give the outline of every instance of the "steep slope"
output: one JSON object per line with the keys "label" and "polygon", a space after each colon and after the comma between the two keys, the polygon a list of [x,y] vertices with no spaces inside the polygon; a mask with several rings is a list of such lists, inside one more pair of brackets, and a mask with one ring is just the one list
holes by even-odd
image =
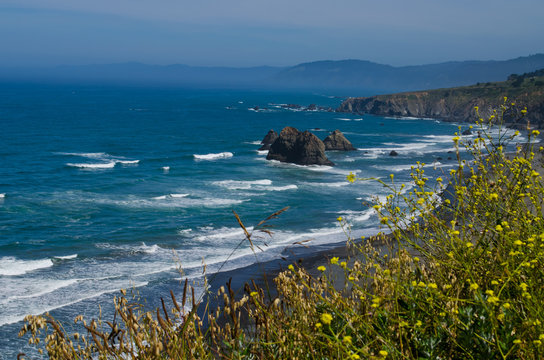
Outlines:
{"label": "steep slope", "polygon": [[544,70],[518,76],[514,75],[510,76],[507,81],[500,82],[479,84],[463,87],[413,92],[408,92],[386,95],[379,95],[370,97],[352,98],[346,99],[336,111],[343,112],[365,113],[386,116],[398,116],[435,118],[447,121],[475,121],[474,107],[479,106],[481,116],[489,116],[491,110],[504,103],[504,97],[508,97],[508,104],[516,103],[518,108],[507,116],[507,121],[513,125],[519,120],[519,114],[523,107],[527,107],[527,118],[533,127],[544,128]]}

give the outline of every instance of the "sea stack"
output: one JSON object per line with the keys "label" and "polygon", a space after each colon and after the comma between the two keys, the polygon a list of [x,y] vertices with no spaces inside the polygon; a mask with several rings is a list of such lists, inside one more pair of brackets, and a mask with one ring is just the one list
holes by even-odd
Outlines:
{"label": "sea stack", "polygon": [[336,130],[325,138],[323,142],[325,146],[325,150],[351,151],[356,150],[353,146],[350,141],[347,140],[341,131]]}
{"label": "sea stack", "polygon": [[269,150],[271,146],[276,140],[278,138],[278,134],[272,128],[263,139],[260,144],[264,144],[257,150]]}
{"label": "sea stack", "polygon": [[271,146],[266,160],[275,160],[302,165],[326,165],[333,166],[334,164],[325,156],[325,146],[322,141],[313,134],[308,131],[301,132],[295,128],[291,127],[285,127],[281,132],[279,136]]}

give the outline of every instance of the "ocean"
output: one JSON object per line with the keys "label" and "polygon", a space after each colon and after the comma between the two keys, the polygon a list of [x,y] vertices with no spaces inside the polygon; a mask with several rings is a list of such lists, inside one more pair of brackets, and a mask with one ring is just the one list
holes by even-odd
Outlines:
{"label": "ocean", "polygon": [[[391,173],[395,175],[395,182],[411,188],[410,169],[417,161],[425,162],[430,179],[445,174],[455,165],[452,137],[458,125],[429,119],[388,118],[321,111],[302,111],[285,108],[281,104],[314,104],[336,108],[343,100],[331,94],[235,90],[174,89],[55,85],[3,84],[0,88],[0,338],[0,358],[14,358],[19,351],[31,353],[24,339],[16,338],[25,315],[48,312],[69,324],[77,314],[96,317],[100,303],[105,313],[120,288],[134,288],[152,305],[160,296],[168,297],[168,289],[180,287],[180,279],[187,277],[200,289],[204,263],[208,275],[218,271],[242,269],[252,264],[278,258],[306,239],[308,249],[340,246],[348,240],[337,220],[340,215],[350,224],[354,238],[379,232],[379,224],[370,203],[375,198],[382,198],[389,193],[378,181],[348,182],[345,178],[351,171],[361,177],[388,180]],[[265,152],[258,151],[260,141],[270,128],[280,132],[285,125],[312,131],[322,139],[335,129],[340,129],[358,150],[351,152],[327,152],[336,166],[303,166],[267,161]],[[252,227],[272,213],[285,207],[290,208],[270,223],[271,237]],[[252,251],[234,217],[233,209],[255,236],[256,254]],[[399,156],[388,155],[394,149]]]}

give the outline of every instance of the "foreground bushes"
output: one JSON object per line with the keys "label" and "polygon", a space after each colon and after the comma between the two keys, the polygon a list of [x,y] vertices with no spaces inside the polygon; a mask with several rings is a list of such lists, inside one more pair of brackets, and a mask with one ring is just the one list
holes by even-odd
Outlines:
{"label": "foreground bushes", "polygon": [[[453,141],[457,149],[458,165],[448,175],[451,179],[447,185],[442,178],[430,179],[425,176],[424,164],[417,164],[412,171],[414,186],[409,192],[392,177],[385,185],[392,191],[386,202],[374,205],[383,225],[391,233],[359,241],[349,238],[348,246],[356,249],[356,256],[350,259],[332,258],[317,268],[318,276],[313,276],[305,269],[292,265],[274,280],[277,295],[270,297],[270,293],[254,284],[246,285],[244,297],[236,299],[230,286],[219,289],[218,296],[223,299],[223,307],[214,311],[196,302],[187,283],[179,303],[172,292],[172,309],[165,305],[151,314],[123,294],[115,300],[116,315],[113,322],[75,320],[84,326],[84,335],[68,334],[57,321],[47,316],[28,316],[20,335],[30,334],[29,341],[55,359],[99,358],[104,359],[358,359],[452,359],[539,358],[544,351],[544,222],[542,212],[544,190],[540,170],[542,148],[536,149],[533,141],[539,131],[530,131],[526,144],[511,154],[506,153],[506,144],[513,139],[500,124],[503,112],[512,111],[506,104],[487,120],[478,119],[472,131],[479,131],[479,136],[471,141],[456,134]],[[464,147],[471,156],[464,161],[459,154],[459,147]],[[196,308],[204,307],[205,319],[199,319]],[[348,181],[369,181],[350,175]],[[499,131],[492,134],[488,128],[489,122]],[[349,225],[339,218],[349,237]]]}

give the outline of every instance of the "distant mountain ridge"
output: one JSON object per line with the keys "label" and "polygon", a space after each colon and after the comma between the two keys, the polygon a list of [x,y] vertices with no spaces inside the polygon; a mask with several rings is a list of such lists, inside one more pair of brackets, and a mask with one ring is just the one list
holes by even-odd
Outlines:
{"label": "distant mountain ridge", "polygon": [[525,73],[544,68],[544,53],[502,61],[463,61],[424,65],[395,67],[363,60],[320,61],[305,63],[290,67],[280,67],[264,66],[239,68],[229,67],[208,67],[181,65],[149,65],[135,62],[112,64],[103,64],[76,66],[64,66],[36,68],[0,68],[0,81],[60,82],[108,84],[124,84],[215,87],[230,88],[244,87],[278,89],[293,89],[334,92],[340,95],[359,94],[373,94],[468,85],[480,82],[490,82],[499,81],[514,73]]}
{"label": "distant mountain ridge", "polygon": [[247,85],[253,86],[275,75],[284,68],[279,67],[263,66],[239,68],[231,67],[204,67],[179,64],[167,65],[151,65],[135,62],[126,63],[79,65],[64,65],[48,68],[12,69],[0,69],[0,80],[46,81],[61,82],[82,82],[86,83],[130,85],[136,84],[141,85],[147,84],[156,85],[208,86],[232,86],[237,87]]}
{"label": "distant mountain ridge", "polygon": [[422,90],[427,89],[468,85],[480,82],[491,82],[504,80],[508,75],[515,73],[525,73],[544,68],[544,54],[538,54],[504,61],[470,61],[452,62],[424,65],[396,67],[358,60],[322,61],[306,63],[282,70],[274,79],[285,86],[299,87],[306,86],[320,89],[324,88],[361,89],[373,89],[377,92]]}

